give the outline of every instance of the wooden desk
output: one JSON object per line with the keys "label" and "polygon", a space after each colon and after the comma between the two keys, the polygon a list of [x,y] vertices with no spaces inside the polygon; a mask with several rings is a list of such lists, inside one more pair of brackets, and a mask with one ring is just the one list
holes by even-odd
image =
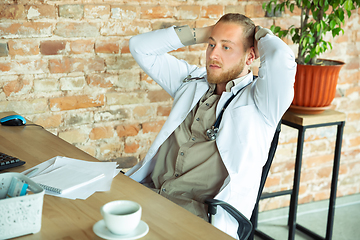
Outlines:
{"label": "wooden desk", "polygon": [[[118,174],[113,180],[110,192],[98,192],[94,194],[86,200],[72,200],[45,195],[44,199],[41,231],[38,233],[21,237],[18,239],[65,239],[69,240],[94,239],[102,239],[95,235],[92,229],[93,225],[98,221],[102,219],[100,212],[100,207],[106,203],[114,200],[127,199],[138,202],[143,208],[142,220],[148,224],[150,229],[148,234],[141,239],[169,240],[170,239],[233,239],[228,235],[219,230],[208,223],[170,201],[164,198],[122,174]],[[8,170],[14,172],[21,172],[49,159],[56,156],[64,156],[83,160],[94,161],[98,160],[38,126],[27,126],[13,127],[0,125],[0,151],[17,157],[22,160],[27,161],[25,165]],[[9,115],[15,113],[0,113],[0,118]]]}

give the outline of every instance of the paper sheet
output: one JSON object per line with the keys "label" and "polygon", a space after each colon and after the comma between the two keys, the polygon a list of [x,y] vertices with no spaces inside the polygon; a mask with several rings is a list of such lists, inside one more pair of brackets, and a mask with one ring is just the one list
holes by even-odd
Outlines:
{"label": "paper sheet", "polygon": [[79,169],[92,175],[98,176],[103,174],[104,177],[84,186],[82,186],[72,191],[59,194],[52,192],[48,191],[44,192],[49,195],[72,199],[86,199],[90,196],[97,191],[109,191],[111,187],[112,179],[119,173],[121,169],[116,169],[117,162],[96,162],[84,161],[65,157],[57,156],[30,169],[23,172],[25,174],[29,173],[33,169],[38,168],[37,172],[33,176],[29,177],[32,179],[39,175],[49,173],[55,169],[59,168],[66,166],[71,166],[72,168]]}

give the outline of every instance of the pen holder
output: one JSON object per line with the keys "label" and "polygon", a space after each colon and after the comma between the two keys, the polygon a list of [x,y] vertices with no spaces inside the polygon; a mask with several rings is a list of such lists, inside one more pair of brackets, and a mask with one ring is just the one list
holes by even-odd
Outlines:
{"label": "pen holder", "polygon": [[[32,233],[36,233],[40,231],[41,227],[42,209],[43,204],[44,190],[40,186],[24,175],[20,173],[4,173],[0,175],[0,239],[12,238]],[[33,194],[31,194],[10,198],[5,198],[11,183],[13,176],[27,183],[29,188]]]}

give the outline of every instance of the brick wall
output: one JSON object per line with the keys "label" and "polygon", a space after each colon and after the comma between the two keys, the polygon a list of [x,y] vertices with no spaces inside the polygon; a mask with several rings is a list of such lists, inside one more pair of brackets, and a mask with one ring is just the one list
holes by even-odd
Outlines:
{"label": "brick wall", "polygon": [[[245,14],[264,27],[269,27],[274,21],[284,26],[298,24],[296,15],[288,14],[276,19],[265,18],[261,6],[263,1],[247,1],[227,0],[223,1],[207,0],[202,1],[164,0],[129,1],[125,0],[3,0],[0,4],[0,111],[14,111],[43,126],[49,131],[101,160],[118,161],[122,167],[129,168],[143,157],[169,114],[173,100],[139,68],[129,53],[128,42],[130,37],[137,34],[174,25],[182,25],[187,24],[193,27],[200,27],[212,24],[224,13],[237,12]],[[360,120],[359,53],[360,43],[359,12],[354,10],[352,18],[347,21],[344,35],[333,40],[334,50],[323,56],[347,62],[340,74],[338,86],[338,94],[332,105],[334,109],[345,112],[347,117],[343,143],[338,195],[359,193],[360,167]],[[335,128],[330,127],[316,130],[308,130],[306,136],[300,202],[324,199],[329,191],[332,153],[335,139]],[[264,191],[274,191],[291,188],[297,131],[283,126],[279,148]],[[197,65],[204,65],[204,45],[186,47],[171,54]],[[290,197],[280,197],[262,201],[262,209],[269,209],[287,205]],[[296,51],[296,47],[287,38],[286,42]],[[258,61],[252,68],[257,71]]]}

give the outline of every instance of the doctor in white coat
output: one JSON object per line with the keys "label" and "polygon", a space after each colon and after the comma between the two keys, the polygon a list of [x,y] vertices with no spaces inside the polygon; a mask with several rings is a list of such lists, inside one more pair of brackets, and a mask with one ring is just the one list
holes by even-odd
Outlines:
{"label": "doctor in white coat", "polygon": [[[211,93],[211,86],[215,86],[214,92],[218,97],[216,103],[214,119],[219,118],[222,112],[222,116],[216,137],[214,141],[217,153],[227,172],[218,189],[214,195],[216,199],[225,201],[237,208],[242,213],[250,219],[257,196],[261,174],[277,124],[293,100],[293,87],[296,69],[295,59],[292,50],[280,39],[272,34],[270,30],[253,25],[251,35],[254,43],[247,47],[242,36],[247,34],[242,25],[230,19],[245,16],[238,14],[226,14],[214,26],[192,29],[187,26],[177,27],[172,27],[142,34],[131,38],[130,43],[130,50],[134,58],[143,70],[174,98],[173,106],[170,115],[153,143],[144,159],[126,173],[131,178],[142,183],[148,180],[152,175],[157,162],[163,162],[159,157],[159,149],[179,127],[191,112],[201,103],[204,96]],[[185,46],[204,42],[208,42],[206,53],[206,67],[199,67],[178,59],[167,53]],[[221,230],[236,238],[237,234],[237,222],[223,210],[219,208],[213,224]],[[261,57],[258,77],[254,78],[249,66],[257,57]],[[227,100],[234,96],[224,111],[222,110]]]}

